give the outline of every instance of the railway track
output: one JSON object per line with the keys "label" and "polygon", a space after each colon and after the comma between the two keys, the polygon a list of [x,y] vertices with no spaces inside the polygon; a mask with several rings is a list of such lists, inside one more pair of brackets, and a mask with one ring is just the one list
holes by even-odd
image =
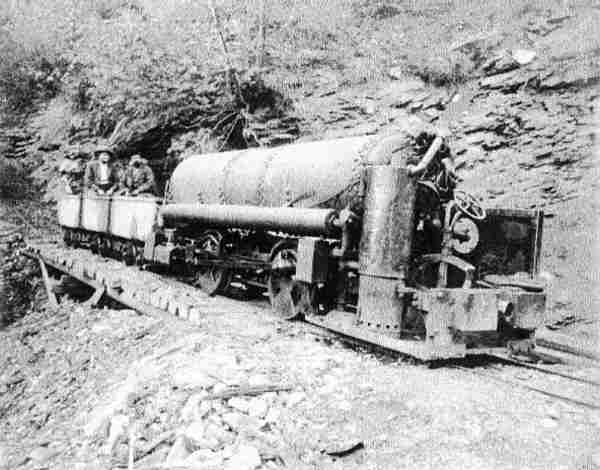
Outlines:
{"label": "railway track", "polygon": [[[76,279],[94,291],[87,303],[96,304],[104,297],[144,314],[173,321],[174,317],[199,324],[204,316],[212,311],[227,311],[240,305],[238,300],[221,297],[210,297],[198,289],[179,280],[127,266],[117,261],[99,257],[84,250],[65,249],[56,244],[32,245],[24,254],[38,260],[54,274],[65,274]],[[469,374],[477,375],[510,387],[516,387],[569,405],[600,411],[600,361],[588,354],[579,354],[572,349],[549,341],[542,347],[537,347],[533,356],[514,356],[494,351],[485,356],[478,356],[461,361],[454,360],[443,364]],[[399,353],[392,347],[387,347],[381,336],[358,338],[339,331],[334,332],[317,322],[311,322],[310,328],[349,344],[397,357]],[[253,301],[251,305],[264,309],[265,303],[261,301]]]}

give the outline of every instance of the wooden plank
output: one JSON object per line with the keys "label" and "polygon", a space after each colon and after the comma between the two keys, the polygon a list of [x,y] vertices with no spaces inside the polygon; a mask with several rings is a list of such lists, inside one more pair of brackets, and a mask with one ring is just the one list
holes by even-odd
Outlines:
{"label": "wooden plank", "polygon": [[180,317],[175,317],[162,310],[153,307],[135,300],[129,296],[107,287],[101,283],[84,277],[71,271],[67,268],[56,263],[49,262],[45,257],[41,255],[37,256],[30,252],[26,252],[25,255],[34,258],[38,258],[43,265],[47,264],[52,267],[92,287],[97,291],[102,291],[107,296],[126,307],[136,311],[139,313],[167,321],[178,321]]}
{"label": "wooden plank", "polygon": [[98,288],[97,287],[91,298],[86,301],[85,304],[90,306],[91,307],[96,307],[99,303],[102,297],[105,293],[107,289],[103,286]]}
{"label": "wooden plank", "polygon": [[52,309],[56,310],[59,308],[59,304],[55,294],[52,289],[52,287],[46,266],[46,265],[42,257],[38,257],[38,261],[40,265],[41,272],[47,295],[49,304]]}

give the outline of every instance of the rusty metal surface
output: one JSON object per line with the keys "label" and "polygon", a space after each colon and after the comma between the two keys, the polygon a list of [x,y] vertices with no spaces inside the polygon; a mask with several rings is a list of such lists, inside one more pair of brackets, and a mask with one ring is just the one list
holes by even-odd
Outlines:
{"label": "rusty metal surface", "polygon": [[546,294],[542,292],[525,292],[515,289],[501,289],[498,294],[499,299],[512,304],[513,308],[513,313],[510,318],[507,318],[508,323],[517,328],[530,329],[535,329],[544,325],[548,319],[549,314],[546,311]]}
{"label": "rusty metal surface", "polygon": [[364,205],[365,209],[359,255],[359,296],[358,315],[361,322],[369,327],[375,327],[385,333],[398,335],[401,327],[405,301],[397,295],[396,286],[404,279],[411,252],[413,228],[414,208],[416,189],[405,168],[379,165],[368,167],[365,175],[366,191]]}
{"label": "rusty metal surface", "polygon": [[172,202],[181,203],[201,202],[207,204],[229,204],[274,206],[315,207],[331,199],[359,180],[361,164],[377,158],[367,156],[380,139],[371,136],[349,138],[289,145],[267,149],[254,149],[192,156],[181,162],[174,171],[171,180]]}
{"label": "rusty metal surface", "polygon": [[336,233],[336,228],[331,224],[337,212],[330,209],[303,209],[280,207],[263,207],[238,205],[201,204],[168,204],[161,209],[160,214],[167,224],[174,220],[183,220],[192,221],[203,227],[225,227],[264,230],[279,230],[301,235],[327,235]]}
{"label": "rusty metal surface", "polygon": [[365,182],[366,180],[365,211],[363,219],[363,231],[360,244],[359,272],[376,276],[403,279],[411,253],[416,186],[405,169],[388,166],[373,166],[366,169]]}
{"label": "rusty metal surface", "polygon": [[395,336],[399,336],[402,322],[402,318],[404,307],[404,300],[397,293],[398,280],[364,275],[360,275],[359,284],[359,301],[358,320],[362,326],[378,330],[383,334]]}
{"label": "rusty metal surface", "polygon": [[445,329],[455,329],[463,332],[476,331],[496,331],[498,323],[498,292],[490,289],[458,289],[436,288],[418,293],[418,297],[421,309],[427,312],[426,321],[427,335],[433,337],[442,337],[448,333]]}
{"label": "rusty metal surface", "polygon": [[449,328],[465,332],[497,331],[499,317],[510,303],[509,314],[502,319],[514,328],[535,329],[544,323],[545,293],[527,292],[517,289],[460,289],[436,288],[419,292],[418,296],[419,308],[427,312],[427,321],[426,326],[428,335],[442,335],[446,333],[442,328]]}

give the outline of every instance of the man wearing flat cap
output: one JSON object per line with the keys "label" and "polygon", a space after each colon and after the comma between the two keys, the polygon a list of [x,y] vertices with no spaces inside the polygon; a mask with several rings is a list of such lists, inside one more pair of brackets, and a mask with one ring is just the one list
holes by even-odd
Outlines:
{"label": "man wearing flat cap", "polygon": [[155,178],[152,170],[145,159],[137,154],[131,157],[129,165],[125,173],[124,188],[124,194],[132,196],[154,196],[156,193],[155,182]]}
{"label": "man wearing flat cap", "polygon": [[112,195],[118,186],[119,177],[117,168],[112,164],[111,160],[113,156],[113,151],[108,145],[99,145],[94,152],[96,159],[88,163],[85,174],[85,185],[87,191],[100,195]]}

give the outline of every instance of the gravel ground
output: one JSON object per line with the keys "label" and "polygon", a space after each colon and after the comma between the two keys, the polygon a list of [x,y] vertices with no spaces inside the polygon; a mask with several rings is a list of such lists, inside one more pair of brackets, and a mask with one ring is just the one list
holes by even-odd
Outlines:
{"label": "gravel ground", "polygon": [[[244,303],[229,299],[205,299],[198,326],[174,317],[163,319],[141,316],[130,310],[95,309],[67,300],[56,313],[46,310],[28,316],[0,334],[0,420],[3,430],[0,445],[0,468],[58,468],[98,469],[126,467],[130,451],[138,468],[240,469],[311,468],[464,468],[517,469],[600,468],[600,412],[565,403],[507,384],[476,375],[482,366],[466,371],[445,367],[436,369],[350,349],[302,324],[283,322],[269,315],[263,303]],[[527,385],[552,386],[561,393],[600,403],[600,393],[590,388],[566,387],[533,373],[504,367],[496,375]],[[579,370],[587,376],[600,372]],[[343,456],[328,455],[346,450]]]}

